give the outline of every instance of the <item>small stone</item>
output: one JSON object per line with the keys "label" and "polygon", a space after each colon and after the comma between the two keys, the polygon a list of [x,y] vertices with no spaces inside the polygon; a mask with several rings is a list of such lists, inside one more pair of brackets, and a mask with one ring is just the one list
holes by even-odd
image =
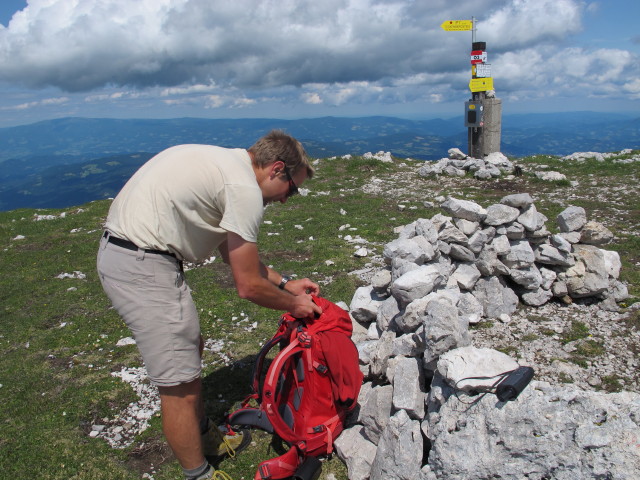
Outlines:
{"label": "small stone", "polygon": [[368,251],[365,247],[361,247],[354,252],[354,256],[357,257],[367,257],[368,253]]}

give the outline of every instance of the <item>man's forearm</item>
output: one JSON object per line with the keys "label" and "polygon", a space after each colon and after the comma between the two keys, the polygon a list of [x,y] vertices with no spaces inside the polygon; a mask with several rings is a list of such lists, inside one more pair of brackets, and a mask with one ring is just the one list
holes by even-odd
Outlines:
{"label": "man's forearm", "polygon": [[273,269],[265,265],[261,261],[260,266],[261,275],[275,285],[279,285],[282,279],[282,275]]}

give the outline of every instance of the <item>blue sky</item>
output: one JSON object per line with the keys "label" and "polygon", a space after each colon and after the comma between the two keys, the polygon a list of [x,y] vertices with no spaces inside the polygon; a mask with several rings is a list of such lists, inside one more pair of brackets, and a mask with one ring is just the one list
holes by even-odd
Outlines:
{"label": "blue sky", "polygon": [[0,128],[62,117],[171,118],[179,117],[238,118],[260,117],[293,118],[332,116],[388,115],[407,117],[459,116],[469,96],[471,32],[445,32],[439,25],[446,20],[477,18],[477,41],[485,41],[497,96],[502,99],[504,114],[586,110],[640,114],[640,1],[634,0],[322,0],[31,0],[0,0]]}

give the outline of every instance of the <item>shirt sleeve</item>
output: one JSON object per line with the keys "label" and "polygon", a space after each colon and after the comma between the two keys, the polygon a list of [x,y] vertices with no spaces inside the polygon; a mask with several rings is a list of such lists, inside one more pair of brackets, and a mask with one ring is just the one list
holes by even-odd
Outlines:
{"label": "shirt sleeve", "polygon": [[249,242],[257,243],[259,228],[262,221],[264,209],[261,190],[257,187],[248,189],[246,185],[225,185],[225,210],[219,226],[223,229],[237,234],[245,240]]}

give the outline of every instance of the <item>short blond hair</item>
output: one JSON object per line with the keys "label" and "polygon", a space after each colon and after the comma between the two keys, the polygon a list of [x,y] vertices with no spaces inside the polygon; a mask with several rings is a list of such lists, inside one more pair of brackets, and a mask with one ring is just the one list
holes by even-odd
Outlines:
{"label": "short blond hair", "polygon": [[280,130],[273,130],[262,137],[253,145],[248,150],[253,156],[253,161],[257,166],[262,167],[267,166],[277,161],[284,162],[291,175],[295,175],[299,171],[304,168],[307,173],[307,178],[313,178],[314,170],[310,164],[310,160],[304,148],[300,142],[294,138]]}

